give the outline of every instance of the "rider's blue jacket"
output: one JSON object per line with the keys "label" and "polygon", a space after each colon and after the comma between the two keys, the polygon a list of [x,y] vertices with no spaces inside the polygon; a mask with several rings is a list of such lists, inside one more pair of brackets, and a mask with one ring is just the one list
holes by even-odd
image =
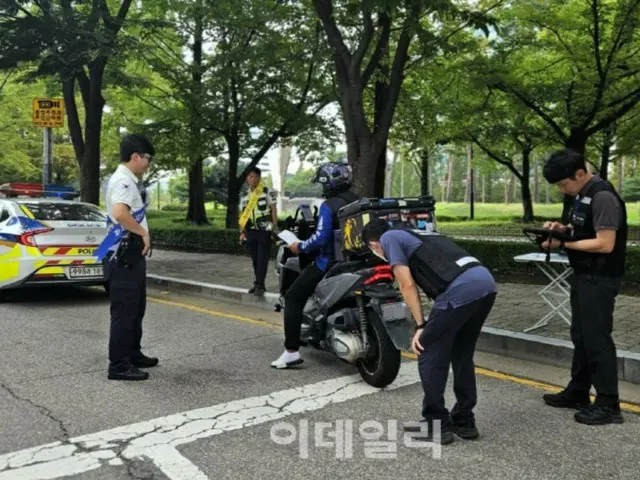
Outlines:
{"label": "rider's blue jacket", "polygon": [[315,259],[315,264],[321,271],[325,271],[334,258],[333,245],[333,237],[334,213],[325,201],[319,209],[316,231],[313,236],[300,244],[300,251],[308,255],[317,252]]}
{"label": "rider's blue jacket", "polygon": [[337,214],[338,210],[342,207],[358,199],[358,197],[351,192],[345,191],[333,197],[329,198],[321,205],[319,210],[316,231],[313,236],[301,243],[299,247],[300,251],[305,254],[310,255],[316,254],[314,262],[317,268],[324,272],[333,262],[335,257],[334,252],[334,248],[333,231],[339,228]]}

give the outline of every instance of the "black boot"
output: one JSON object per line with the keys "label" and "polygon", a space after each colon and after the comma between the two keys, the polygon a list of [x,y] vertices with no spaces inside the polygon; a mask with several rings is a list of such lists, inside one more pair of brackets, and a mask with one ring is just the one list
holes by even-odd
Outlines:
{"label": "black boot", "polygon": [[577,422],[588,425],[603,425],[612,423],[621,424],[624,422],[619,406],[614,407],[610,407],[602,405],[594,404],[575,413],[574,417]]}
{"label": "black boot", "polygon": [[544,394],[543,399],[546,404],[558,408],[581,409],[591,405],[589,394],[577,394],[564,390],[554,394]]}

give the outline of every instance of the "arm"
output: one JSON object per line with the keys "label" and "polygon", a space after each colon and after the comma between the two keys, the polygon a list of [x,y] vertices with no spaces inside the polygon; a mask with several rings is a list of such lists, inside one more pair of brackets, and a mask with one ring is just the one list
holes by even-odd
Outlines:
{"label": "arm", "polygon": [[394,275],[398,282],[400,291],[403,298],[410,310],[414,319],[419,327],[424,323],[424,318],[422,306],[418,292],[417,287],[408,267],[404,265],[395,265],[393,268]]}
{"label": "arm", "polygon": [[127,230],[132,232],[142,237],[147,237],[150,235],[145,228],[136,221],[130,212],[130,207],[124,203],[115,203],[112,208],[114,219]]}
{"label": "arm", "polygon": [[318,250],[332,241],[332,235],[333,215],[331,210],[327,205],[323,203],[320,208],[318,224],[316,231],[313,236],[300,244],[299,249],[303,253],[308,254]]}
{"label": "arm", "polygon": [[587,239],[574,242],[565,242],[565,247],[568,249],[593,253],[602,253],[607,254],[612,252],[615,244],[616,234],[616,230],[598,230],[596,233],[596,238],[592,239]]}

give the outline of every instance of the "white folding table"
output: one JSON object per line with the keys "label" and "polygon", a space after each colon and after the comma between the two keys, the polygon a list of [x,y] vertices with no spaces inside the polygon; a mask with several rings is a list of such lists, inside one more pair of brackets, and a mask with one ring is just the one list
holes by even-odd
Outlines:
{"label": "white folding table", "polygon": [[570,285],[567,279],[571,276],[572,272],[567,255],[555,253],[550,254],[547,262],[547,254],[542,252],[521,255],[514,257],[514,261],[521,263],[532,263],[550,279],[550,283],[537,293],[551,307],[551,311],[547,313],[536,323],[523,331],[528,332],[548,325],[550,320],[557,315],[569,325],[571,324],[570,294]]}

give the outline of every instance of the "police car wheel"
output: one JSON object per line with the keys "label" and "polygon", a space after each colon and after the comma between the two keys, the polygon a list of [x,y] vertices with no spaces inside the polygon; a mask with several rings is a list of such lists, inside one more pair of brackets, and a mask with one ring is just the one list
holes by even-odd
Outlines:
{"label": "police car wheel", "polygon": [[369,350],[366,357],[357,362],[358,371],[365,382],[377,388],[384,388],[393,382],[396,378],[400,368],[401,362],[401,352],[396,348],[388,334],[381,320],[371,308],[367,309],[368,335]]}

